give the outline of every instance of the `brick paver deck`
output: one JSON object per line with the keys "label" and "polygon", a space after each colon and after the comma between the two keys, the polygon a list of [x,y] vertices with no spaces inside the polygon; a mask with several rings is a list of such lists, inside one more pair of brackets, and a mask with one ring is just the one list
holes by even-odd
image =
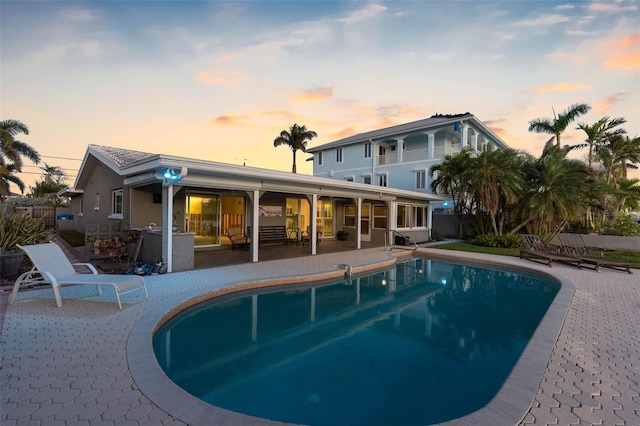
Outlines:
{"label": "brick paver deck", "polygon": [[[283,277],[290,279],[315,275],[326,277],[336,273],[335,265],[341,263],[364,267],[391,261],[390,254],[380,248],[232,266],[147,277],[150,299],[147,303],[141,294],[123,296],[123,311],[118,310],[114,295],[106,291],[101,296],[90,286],[62,287],[63,308],[56,308],[52,290],[48,288],[20,293],[18,303],[7,307],[0,342],[1,368],[1,392],[0,421],[1,425],[98,424],[185,424],[176,417],[198,421],[197,407],[184,417],[178,413],[190,411],[188,406],[182,407],[167,394],[161,407],[144,394],[134,379],[130,367],[133,358],[127,351],[128,339],[153,312],[195,295],[242,282]],[[534,354],[547,365],[536,392],[534,387],[529,397],[530,409],[522,412],[521,424],[568,424],[639,425],[640,418],[640,272],[633,275],[607,270],[598,273],[558,264],[552,268],[519,259],[468,253],[445,253],[465,259],[521,267],[556,274],[563,280],[570,280],[575,287],[561,330],[551,352]],[[208,424],[262,424],[247,417],[222,414]],[[504,424],[490,413],[491,424]],[[424,253],[444,252],[439,250],[421,249]],[[458,424],[475,424],[463,418]]]}

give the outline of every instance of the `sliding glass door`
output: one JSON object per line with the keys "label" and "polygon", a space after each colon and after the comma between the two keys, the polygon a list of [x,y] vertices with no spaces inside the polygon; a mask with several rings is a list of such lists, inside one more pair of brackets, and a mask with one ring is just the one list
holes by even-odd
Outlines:
{"label": "sliding glass door", "polygon": [[220,244],[220,196],[216,194],[201,194],[187,193],[187,219],[188,217],[187,228],[188,232],[196,233],[194,240],[196,246],[203,245],[215,245]]}

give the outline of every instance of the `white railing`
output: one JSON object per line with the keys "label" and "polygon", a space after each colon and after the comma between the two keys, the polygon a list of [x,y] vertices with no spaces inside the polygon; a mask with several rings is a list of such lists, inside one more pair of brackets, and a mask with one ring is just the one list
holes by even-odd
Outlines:
{"label": "white railing", "polygon": [[376,165],[384,165],[393,164],[397,163],[397,156],[395,152],[393,153],[382,155],[377,155],[376,158]]}
{"label": "white railing", "polygon": [[[402,163],[418,161],[430,159],[437,159],[442,158],[446,155],[456,154],[460,152],[462,147],[461,143],[452,144],[448,142],[443,146],[438,146],[433,149],[433,157],[430,156],[427,148],[408,150],[403,151],[402,156]],[[396,152],[388,154],[376,156],[376,165],[383,165],[396,164],[398,161]]]}

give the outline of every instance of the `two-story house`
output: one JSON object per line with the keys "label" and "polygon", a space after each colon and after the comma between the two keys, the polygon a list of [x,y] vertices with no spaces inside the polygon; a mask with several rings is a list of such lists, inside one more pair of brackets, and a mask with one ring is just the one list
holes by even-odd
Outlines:
{"label": "two-story house", "polygon": [[[507,144],[476,117],[468,112],[463,114],[437,114],[425,119],[359,134],[308,149],[313,155],[313,175],[386,187],[390,187],[432,194],[431,183],[433,179],[428,170],[433,166],[440,163],[445,155],[456,154],[468,145],[479,152],[488,145],[498,148],[508,148]],[[422,211],[412,208],[399,213],[397,229],[410,231],[416,228],[421,228],[424,221],[421,217]],[[430,203],[434,212],[447,212],[451,207],[451,203],[444,201]]]}

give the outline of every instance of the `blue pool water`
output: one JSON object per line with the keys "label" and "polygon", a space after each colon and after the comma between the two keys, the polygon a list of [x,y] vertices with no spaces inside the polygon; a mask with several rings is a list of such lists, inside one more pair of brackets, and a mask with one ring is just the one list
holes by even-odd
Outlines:
{"label": "blue pool water", "polygon": [[279,421],[315,425],[423,425],[446,421],[466,415],[486,405],[501,387],[559,289],[555,283],[527,274],[416,258],[398,264],[390,269],[338,282],[273,288],[235,294],[205,302],[182,312],[170,320],[155,334],[153,343],[158,362],[169,378],[193,395],[216,406],[250,415]]}

